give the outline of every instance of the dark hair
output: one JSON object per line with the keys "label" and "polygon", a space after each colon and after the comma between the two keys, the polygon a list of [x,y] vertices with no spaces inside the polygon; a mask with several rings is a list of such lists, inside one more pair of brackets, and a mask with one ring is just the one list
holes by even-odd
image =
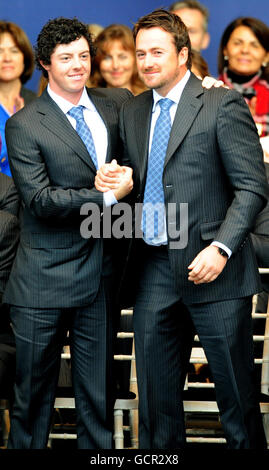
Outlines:
{"label": "dark hair", "polygon": [[0,35],[5,33],[9,33],[12,37],[16,45],[22,53],[24,57],[24,69],[22,74],[20,78],[22,84],[26,83],[31,77],[34,69],[34,58],[33,49],[29,40],[25,32],[15,23],[6,21],[0,20]]}
{"label": "dark hair", "polygon": [[198,51],[193,49],[192,52],[192,67],[196,68],[197,71],[199,71],[199,75],[201,78],[205,78],[205,77],[210,75],[209,69],[208,65],[206,61]]}
{"label": "dark hair", "polygon": [[38,36],[37,40],[37,44],[35,48],[37,67],[42,71],[44,76],[48,78],[48,72],[41,66],[40,61],[47,65],[51,64],[51,56],[57,45],[62,44],[68,44],[82,37],[84,37],[88,43],[91,57],[94,57],[95,53],[95,48],[93,44],[93,40],[87,25],[81,22],[76,18],[71,19],[60,17],[49,21],[45,24]]}
{"label": "dark hair", "polygon": [[186,8],[200,11],[202,15],[204,18],[204,30],[207,31],[208,27],[209,13],[208,9],[198,1],[196,0],[184,0],[182,1],[178,1],[173,3],[169,8],[169,12],[174,12],[184,8],[185,9]]}
{"label": "dark hair", "polygon": [[135,45],[131,29],[127,26],[122,24],[112,24],[101,31],[96,38],[95,42],[96,50],[96,54],[92,63],[92,73],[90,79],[92,86],[106,87],[106,83],[100,72],[100,63],[109,52],[109,48],[113,41],[120,41],[123,48],[124,49],[132,53],[134,58],[134,70],[131,79],[132,93],[137,94],[145,90],[145,86],[139,77],[137,71],[135,53]]}
{"label": "dark hair", "polygon": [[190,69],[192,64],[192,56],[190,39],[188,33],[186,26],[183,22],[178,16],[173,13],[166,11],[162,9],[158,9],[149,14],[144,16],[137,21],[134,26],[133,31],[133,35],[135,40],[140,29],[148,29],[152,28],[157,27],[161,28],[173,36],[175,46],[178,52],[179,53],[183,47],[187,47],[188,51],[188,59],[186,64],[188,69]]}
{"label": "dark hair", "polygon": [[[229,40],[231,35],[236,28],[240,26],[245,26],[249,28],[253,33],[256,37],[264,49],[268,52],[269,50],[269,29],[267,25],[260,20],[252,17],[239,17],[230,23],[226,28],[223,33],[220,43],[218,55],[218,70],[221,75],[225,66],[225,62],[224,55],[223,51],[227,44]],[[267,64],[263,71],[264,76],[266,76],[268,81],[269,75],[269,68]]]}

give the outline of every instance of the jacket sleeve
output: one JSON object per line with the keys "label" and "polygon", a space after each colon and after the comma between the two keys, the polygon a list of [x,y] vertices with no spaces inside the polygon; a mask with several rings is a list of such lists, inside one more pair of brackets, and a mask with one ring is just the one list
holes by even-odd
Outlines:
{"label": "jacket sleeve", "polygon": [[0,211],[3,212],[1,211],[7,212],[16,216],[18,216],[19,212],[20,205],[19,196],[13,181],[11,178],[7,177],[3,179],[4,175],[1,175],[1,178],[0,183],[2,187],[2,191],[1,192],[2,196],[0,199]]}
{"label": "jacket sleeve", "polygon": [[5,286],[8,279],[15,255],[19,238],[19,222],[18,218],[19,204],[19,198],[12,180],[10,180],[6,185],[6,180],[2,182],[2,188],[0,202],[0,294],[4,293]]}
{"label": "jacket sleeve", "polygon": [[224,168],[234,194],[231,204],[217,234],[215,240],[220,241],[231,249],[234,254],[243,244],[246,238],[253,228],[258,214],[265,206],[268,198],[268,186],[263,159],[263,152],[260,143],[256,127],[248,108],[242,96],[237,92],[233,90],[229,90],[223,97],[218,111],[217,122],[217,136],[220,153]]}

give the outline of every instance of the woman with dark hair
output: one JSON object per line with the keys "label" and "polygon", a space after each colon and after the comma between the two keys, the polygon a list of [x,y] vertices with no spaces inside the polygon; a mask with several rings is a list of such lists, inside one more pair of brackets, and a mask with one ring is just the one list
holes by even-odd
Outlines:
{"label": "woman with dark hair", "polygon": [[34,66],[34,56],[30,42],[26,34],[19,26],[14,23],[5,21],[0,21],[0,134],[2,141],[2,145],[0,157],[0,172],[4,173],[11,176],[8,160],[5,138],[5,125],[8,118],[13,114],[19,110],[26,104],[35,98],[35,94],[23,86],[30,78],[33,72]]}
{"label": "woman with dark hair", "polygon": [[90,78],[91,86],[118,88],[128,88],[135,96],[146,89],[144,85],[138,76],[136,65],[135,50],[134,42],[132,32],[130,28],[121,24],[112,24],[104,29],[97,37],[95,43],[97,48],[97,52],[92,65],[92,73]]}
{"label": "woman with dark hair", "polygon": [[257,126],[259,134],[262,137],[269,135],[269,29],[267,25],[258,19],[250,17],[241,17],[236,19],[226,27],[221,39],[219,50],[218,63],[219,77],[228,86],[237,90],[244,95]]}

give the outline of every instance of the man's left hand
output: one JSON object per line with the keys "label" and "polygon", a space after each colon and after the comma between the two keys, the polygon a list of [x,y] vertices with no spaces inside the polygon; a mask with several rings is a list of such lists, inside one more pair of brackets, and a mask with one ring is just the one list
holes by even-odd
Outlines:
{"label": "man's left hand", "polygon": [[229,87],[223,84],[225,83],[221,80],[218,80],[213,77],[209,76],[206,76],[202,81],[202,86],[207,89],[209,89],[213,87],[218,88],[223,86],[223,87],[227,88]]}
{"label": "man's left hand", "polygon": [[211,245],[203,250],[199,253],[188,267],[189,273],[188,280],[194,282],[194,284],[198,284],[207,283],[214,281],[219,275],[223,270],[229,257],[223,256],[219,253],[217,246]]}

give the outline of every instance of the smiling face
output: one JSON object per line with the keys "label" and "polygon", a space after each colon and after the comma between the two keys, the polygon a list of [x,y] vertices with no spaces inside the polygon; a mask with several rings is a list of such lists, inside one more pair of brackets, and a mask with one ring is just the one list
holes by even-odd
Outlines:
{"label": "smiling face", "polygon": [[136,39],[136,48],[137,66],[140,77],[148,88],[156,89],[160,95],[165,96],[181,79],[185,74],[187,70],[186,64],[188,57],[188,51],[187,47],[183,47],[180,52],[177,51],[172,34],[167,32],[161,28],[157,27],[139,30]]}
{"label": "smiling face", "polygon": [[106,50],[106,54],[105,55],[100,62],[100,72],[106,83],[108,87],[116,87],[127,88],[131,90],[131,81],[134,69],[135,63],[135,58],[132,52],[126,49],[124,49],[120,40],[114,40]]}
{"label": "smiling face", "polygon": [[0,35],[0,81],[4,82],[8,82],[16,80],[20,78],[24,70],[24,56],[21,50],[19,49],[10,33],[4,33]]}
{"label": "smiling face", "polygon": [[88,41],[83,37],[82,37],[68,44],[60,44],[56,46],[51,56],[51,62],[48,66],[41,62],[41,64],[48,73],[50,88],[57,94],[74,104],[78,103],[84,87],[89,77],[91,69],[91,60]]}
{"label": "smiling face", "polygon": [[260,43],[259,41],[250,28],[242,25],[234,29],[223,51],[224,55],[228,56],[229,69],[234,72],[243,75],[249,75],[257,73],[264,61],[268,60],[269,55]]}

